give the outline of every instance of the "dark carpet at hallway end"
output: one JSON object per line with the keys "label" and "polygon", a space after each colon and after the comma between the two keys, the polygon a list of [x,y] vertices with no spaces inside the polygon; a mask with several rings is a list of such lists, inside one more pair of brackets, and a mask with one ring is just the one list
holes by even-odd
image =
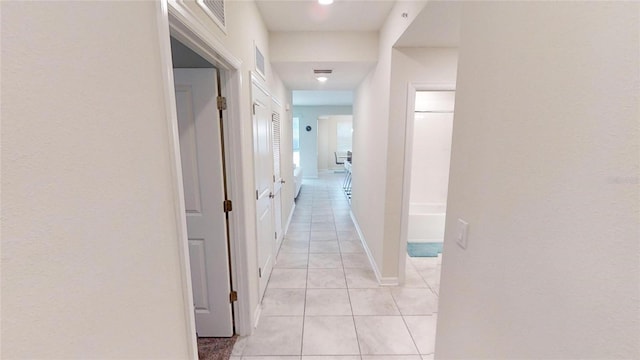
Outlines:
{"label": "dark carpet at hallway end", "polygon": [[230,358],[237,336],[234,336],[229,338],[198,338],[198,352],[199,360],[227,360]]}

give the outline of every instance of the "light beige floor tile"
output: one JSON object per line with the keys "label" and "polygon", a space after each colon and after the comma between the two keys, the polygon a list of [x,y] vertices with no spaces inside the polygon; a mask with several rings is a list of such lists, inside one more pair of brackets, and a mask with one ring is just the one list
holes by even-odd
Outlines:
{"label": "light beige floor tile", "polygon": [[[242,360],[300,360],[301,356],[297,355],[298,356],[246,356],[242,357]],[[234,359],[229,359],[232,360]]]}
{"label": "light beige floor tile", "polygon": [[338,253],[333,254],[329,253],[311,253],[309,256],[308,268],[342,268],[342,260],[340,254]]}
{"label": "light beige floor tile", "polygon": [[312,253],[327,253],[340,254],[340,247],[338,246],[338,242],[334,240],[335,241],[314,241],[310,243],[309,252]]}
{"label": "light beige floor tile", "polygon": [[410,333],[411,334],[418,349],[421,354],[434,354],[437,316],[405,316],[404,319]]}
{"label": "light beige floor tile", "polygon": [[310,237],[311,241],[325,241],[336,240],[338,239],[336,231],[331,230],[333,231],[317,231],[311,232],[311,233]]}
{"label": "light beige floor tile", "polygon": [[240,336],[236,341],[232,350],[231,356],[241,356],[246,346],[248,338],[250,338],[247,336]]}
{"label": "light beige floor tile", "polygon": [[308,264],[308,253],[280,253],[277,258],[277,261],[273,268],[307,268]]}
{"label": "light beige floor tile", "polygon": [[363,355],[361,360],[422,360],[421,355]]}
{"label": "light beige floor tile", "polygon": [[348,288],[378,288],[379,286],[377,280],[373,271],[368,269],[348,268],[344,269],[347,281]]}
{"label": "light beige floor tile", "polygon": [[349,294],[354,315],[401,315],[388,288],[378,288],[376,289],[350,289]]}
{"label": "light beige floor tile", "polygon": [[339,242],[340,246],[340,249],[341,253],[364,253],[364,249],[360,241],[341,241]]}
{"label": "light beige floor tile", "polygon": [[311,289],[314,288],[346,288],[345,277],[343,269],[308,269],[308,275],[307,288]]}
{"label": "light beige floor tile", "polygon": [[293,231],[289,230],[286,234],[285,237],[285,241],[290,240],[300,241],[305,240],[309,240],[310,236],[310,231]]}
{"label": "light beige floor tile", "polygon": [[336,317],[330,316],[319,316],[317,317],[306,317],[304,324],[304,334],[302,354],[305,355],[359,355],[359,350],[358,342],[356,335],[353,319],[351,316],[340,316]]}
{"label": "light beige floor tile", "polygon": [[332,223],[334,222],[334,218],[333,215],[315,215],[317,216],[312,216],[312,223]]}
{"label": "light beige floor tile", "polygon": [[421,276],[426,282],[439,282],[440,272],[437,266],[436,267],[430,268],[416,268],[418,272]]}
{"label": "light beige floor tile", "polygon": [[302,360],[361,360],[360,356],[356,355],[352,355],[348,356],[302,356]]}
{"label": "light beige floor tile", "polygon": [[280,253],[300,253],[304,254],[308,253],[309,249],[309,244],[308,242],[300,241],[294,241],[285,239],[285,240],[280,249]]}
{"label": "light beige floor tile", "polygon": [[439,283],[435,284],[431,284],[433,285],[428,284],[430,289],[434,292],[435,295],[439,297],[440,285]]}
{"label": "light beige floor tile", "polygon": [[308,216],[295,216],[291,218],[291,222],[290,225],[293,224],[305,224],[310,226],[310,224],[312,221],[312,219],[310,215]]}
{"label": "light beige floor tile", "polygon": [[398,287],[392,289],[391,292],[402,315],[430,315],[437,312],[437,298],[433,292],[429,289],[409,288]]}
{"label": "light beige floor tile", "polygon": [[422,359],[423,360],[434,360],[434,354],[424,354],[426,355],[421,355]]}
{"label": "light beige floor tile", "polygon": [[312,223],[311,226],[311,230],[312,232],[317,231],[333,231],[337,230],[333,222],[326,222],[322,223]]}
{"label": "light beige floor tile", "polygon": [[296,288],[300,288],[304,289],[306,286],[307,269],[273,269],[268,285],[269,288],[290,288],[288,289]]}
{"label": "light beige floor tile", "polygon": [[301,354],[303,317],[263,316],[260,320],[259,325],[256,329],[253,335],[248,338],[246,346],[243,352],[243,356],[268,355],[297,355]]}
{"label": "light beige floor tile", "polygon": [[438,259],[439,258],[433,257],[408,257],[409,260],[417,270],[428,269],[434,269],[437,267]]}
{"label": "light beige floor tile", "polygon": [[407,263],[405,275],[405,280],[404,287],[417,288],[428,288],[427,284],[420,275],[417,270],[408,264]]}
{"label": "light beige floor tile", "polygon": [[336,225],[335,226],[338,231],[354,231],[356,230],[355,225],[351,224],[341,223],[336,223]]}
{"label": "light beige floor tile", "polygon": [[360,241],[358,234],[356,231],[338,231],[337,234],[340,241],[346,240],[347,241]]}
{"label": "light beige floor tile", "polygon": [[345,268],[358,268],[371,270],[371,265],[368,258],[366,254],[362,253],[343,253],[342,258],[343,264]]}
{"label": "light beige floor tile", "polygon": [[262,302],[262,311],[261,316],[300,316],[304,315],[305,299],[305,289],[285,289],[269,288],[266,292]]}
{"label": "light beige floor tile", "polygon": [[289,226],[288,231],[310,231],[311,225],[310,223],[291,223]]}
{"label": "light beige floor tile", "polygon": [[350,211],[344,210],[335,210],[333,211],[334,215],[334,219],[342,221],[351,220],[351,215]]}
{"label": "light beige floor tile", "polygon": [[401,316],[354,316],[358,337],[362,355],[404,355],[419,354],[409,332]]}
{"label": "light beige floor tile", "polygon": [[332,315],[352,315],[350,300],[349,295],[346,289],[307,289],[306,299],[305,314],[307,316]]}

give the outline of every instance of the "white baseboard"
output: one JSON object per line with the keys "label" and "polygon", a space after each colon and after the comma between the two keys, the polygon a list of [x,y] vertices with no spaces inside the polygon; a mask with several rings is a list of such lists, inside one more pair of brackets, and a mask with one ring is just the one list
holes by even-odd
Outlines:
{"label": "white baseboard", "polygon": [[294,212],[294,211],[296,207],[295,201],[294,201],[289,215],[283,232],[283,237],[285,233],[286,234],[291,223]]}
{"label": "white baseboard", "polygon": [[379,285],[382,286],[399,286],[399,277],[382,277],[376,262],[368,246],[359,224],[352,211],[350,211],[350,215],[355,227],[362,245],[366,253]]}
{"label": "white baseboard", "polygon": [[253,330],[257,328],[260,320],[262,309],[262,308],[261,304],[258,304],[254,312],[254,319],[255,319],[254,323],[254,327],[251,332],[252,335],[253,331]]}

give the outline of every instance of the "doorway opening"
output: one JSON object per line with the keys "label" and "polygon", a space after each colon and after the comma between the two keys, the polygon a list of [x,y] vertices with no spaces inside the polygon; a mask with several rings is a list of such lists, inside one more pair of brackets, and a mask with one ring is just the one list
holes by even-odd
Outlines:
{"label": "doorway opening", "polygon": [[400,270],[401,279],[406,283],[415,278],[422,278],[437,296],[439,294],[440,270],[445,230],[448,185],[455,98],[455,85],[411,84],[409,87],[406,129],[405,161],[402,207]]}
{"label": "doorway opening", "polygon": [[319,174],[339,171],[344,172],[344,164],[352,147],[352,141],[353,91],[339,90],[294,90],[292,94],[293,110],[293,136],[294,160],[299,177],[306,179],[317,179]]}
{"label": "doorway opening", "polygon": [[171,46],[182,174],[191,280],[196,331],[199,337],[230,337],[235,333],[233,319],[233,308],[230,299],[232,292],[230,246],[228,227],[228,210],[225,206],[221,209],[220,205],[228,203],[227,181],[224,155],[225,151],[223,106],[217,100],[220,93],[220,71],[213,65],[176,39],[171,37]]}
{"label": "doorway opening", "polygon": [[[171,148],[174,203],[178,227],[176,237],[178,246],[186,331],[190,357],[198,358],[197,337],[194,300],[196,300],[191,275],[193,266],[199,265],[206,268],[206,257],[198,263],[192,265],[190,259],[193,248],[189,242],[185,188],[183,184],[183,162],[181,158],[181,147],[176,88],[179,84],[174,81],[174,65],[171,46],[172,40],[176,46],[176,41],[203,59],[205,67],[214,74],[208,78],[216,83],[213,88],[218,95],[226,98],[226,109],[217,127],[224,130],[212,137],[226,144],[224,153],[220,145],[220,163],[224,162],[225,174],[219,175],[222,179],[220,193],[224,194],[224,180],[227,185],[227,199],[233,201],[232,211],[226,213],[224,221],[230,237],[221,239],[227,248],[227,252],[223,252],[226,262],[226,279],[231,292],[225,292],[227,307],[231,306],[231,334],[250,335],[253,329],[253,317],[251,309],[251,292],[250,279],[248,275],[250,266],[247,243],[239,240],[247,238],[248,234],[244,224],[251,220],[245,210],[244,201],[248,196],[241,186],[245,177],[241,155],[242,131],[240,122],[241,62],[227,51],[219,42],[214,41],[208,30],[200,26],[198,20],[188,13],[179,2],[159,3],[158,27],[165,99],[165,104],[167,111],[168,140]],[[223,215],[228,204],[220,202],[217,207]],[[178,96],[188,97],[188,88]],[[210,100],[217,106],[217,98],[212,97]],[[210,279],[202,279],[197,280],[208,284]],[[215,109],[216,116],[220,115],[219,110]],[[198,200],[193,196],[190,201]],[[199,273],[208,275],[204,270]],[[204,300],[206,294],[200,294]],[[192,137],[199,133],[194,131]]]}

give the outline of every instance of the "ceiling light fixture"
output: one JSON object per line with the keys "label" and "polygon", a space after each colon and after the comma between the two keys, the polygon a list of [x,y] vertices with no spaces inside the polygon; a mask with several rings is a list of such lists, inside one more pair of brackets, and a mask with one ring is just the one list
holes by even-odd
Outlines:
{"label": "ceiling light fixture", "polygon": [[318,0],[318,3],[321,5],[329,5],[333,3],[335,1],[333,0]]}
{"label": "ceiling light fixture", "polygon": [[324,76],[323,76],[316,77],[317,80],[322,83],[326,82],[328,79],[329,78]]}

